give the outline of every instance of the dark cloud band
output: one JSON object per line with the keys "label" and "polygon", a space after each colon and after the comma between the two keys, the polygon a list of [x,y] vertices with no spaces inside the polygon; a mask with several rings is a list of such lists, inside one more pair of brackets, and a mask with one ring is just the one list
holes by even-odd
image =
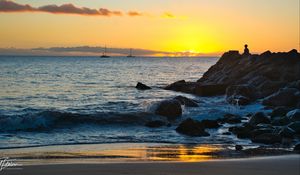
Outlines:
{"label": "dark cloud band", "polygon": [[[123,13],[120,11],[115,11],[104,8],[97,9],[93,9],[85,7],[76,7],[75,5],[71,4],[64,4],[59,6],[57,5],[47,5],[39,7],[32,7],[31,5],[25,4],[27,5],[19,4],[18,3],[8,0],[0,0],[0,12],[7,12],[5,13],[14,12],[43,12],[55,14],[74,14],[78,15],[95,16],[123,16]],[[131,11],[126,14],[129,16],[142,16],[142,13],[133,11]]]}

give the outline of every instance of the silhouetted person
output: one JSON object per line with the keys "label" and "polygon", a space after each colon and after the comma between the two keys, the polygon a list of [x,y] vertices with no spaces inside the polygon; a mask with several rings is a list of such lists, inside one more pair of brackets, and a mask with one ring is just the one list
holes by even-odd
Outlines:
{"label": "silhouetted person", "polygon": [[248,50],[248,45],[246,43],[243,55],[247,56],[250,55],[249,48]]}

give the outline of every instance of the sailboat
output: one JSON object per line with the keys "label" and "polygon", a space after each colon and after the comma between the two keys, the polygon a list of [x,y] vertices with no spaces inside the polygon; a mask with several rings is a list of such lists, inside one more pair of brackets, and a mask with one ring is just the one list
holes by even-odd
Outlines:
{"label": "sailboat", "polygon": [[107,49],[105,45],[104,51],[102,55],[102,56],[99,57],[103,58],[109,58],[111,56],[106,55]]}
{"label": "sailboat", "polygon": [[136,57],[132,55],[132,49],[130,49],[130,54],[126,57]]}

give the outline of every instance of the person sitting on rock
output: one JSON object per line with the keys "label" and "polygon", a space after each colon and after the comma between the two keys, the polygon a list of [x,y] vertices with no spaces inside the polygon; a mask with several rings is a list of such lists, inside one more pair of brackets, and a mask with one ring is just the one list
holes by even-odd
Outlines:
{"label": "person sitting on rock", "polygon": [[248,45],[246,43],[243,55],[247,56],[250,55],[249,48],[248,50]]}

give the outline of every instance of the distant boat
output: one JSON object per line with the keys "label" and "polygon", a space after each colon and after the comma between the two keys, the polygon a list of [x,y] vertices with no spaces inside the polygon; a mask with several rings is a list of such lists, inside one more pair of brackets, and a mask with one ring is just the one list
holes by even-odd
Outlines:
{"label": "distant boat", "polygon": [[130,54],[126,57],[136,57],[132,55],[132,49],[130,49]]}
{"label": "distant boat", "polygon": [[105,46],[103,54],[99,57],[104,58],[108,58],[111,57],[106,54],[107,50],[106,46]]}

